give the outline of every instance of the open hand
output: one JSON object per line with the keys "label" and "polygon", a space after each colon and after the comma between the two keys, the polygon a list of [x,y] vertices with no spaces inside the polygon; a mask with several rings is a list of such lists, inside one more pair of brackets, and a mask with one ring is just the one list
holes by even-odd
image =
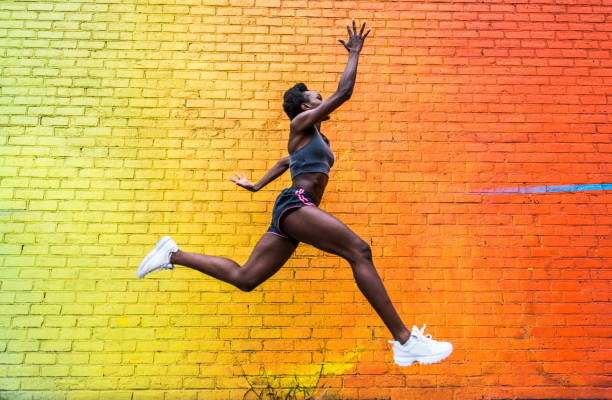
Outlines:
{"label": "open hand", "polygon": [[347,25],[347,29],[349,36],[348,42],[343,41],[342,39],[338,39],[350,53],[352,51],[355,52],[360,52],[362,48],[365,39],[371,30],[370,28],[362,37],[366,22],[364,22],[358,35],[357,33],[355,21],[353,18],[352,23],[353,27],[353,31],[352,33],[348,24]]}
{"label": "open hand", "polygon": [[229,179],[237,185],[242,187],[248,190],[253,192],[256,191],[254,186],[256,186],[251,181],[247,179],[245,173],[241,177],[239,173],[235,173],[236,177],[230,177]]}

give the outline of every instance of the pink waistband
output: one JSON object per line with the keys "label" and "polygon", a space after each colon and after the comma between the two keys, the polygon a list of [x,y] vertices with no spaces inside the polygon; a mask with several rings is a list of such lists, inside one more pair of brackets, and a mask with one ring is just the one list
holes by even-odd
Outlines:
{"label": "pink waistband", "polygon": [[298,197],[299,200],[304,204],[310,206],[316,206],[315,204],[309,201],[303,196],[304,191],[305,190],[301,188],[297,190],[296,189],[295,193]]}

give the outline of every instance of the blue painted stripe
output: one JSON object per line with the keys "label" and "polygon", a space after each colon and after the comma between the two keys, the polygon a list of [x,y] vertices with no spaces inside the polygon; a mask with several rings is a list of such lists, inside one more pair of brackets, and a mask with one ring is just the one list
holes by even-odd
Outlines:
{"label": "blue painted stripe", "polygon": [[473,191],[472,194],[515,194],[542,193],[565,192],[590,191],[612,190],[612,184],[605,183],[603,184],[590,184],[568,185],[547,186],[525,187],[504,188],[492,189],[487,189],[479,191]]}

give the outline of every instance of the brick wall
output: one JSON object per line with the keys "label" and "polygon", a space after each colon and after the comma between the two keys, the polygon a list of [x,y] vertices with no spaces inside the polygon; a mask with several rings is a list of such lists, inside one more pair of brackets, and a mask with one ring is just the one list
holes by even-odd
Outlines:
{"label": "brick wall", "polygon": [[[247,390],[244,373],[311,377],[323,366],[335,393],[347,398],[440,399],[509,398],[611,398],[611,192],[607,190],[496,194],[482,190],[611,182],[612,4],[604,0],[480,1],[132,0],[4,1],[0,10],[0,399],[237,399]],[[448,361],[430,366],[395,367],[386,340],[392,338],[355,285],[348,263],[304,245],[276,275],[249,294],[182,267],[137,280],[134,270],[160,236],[170,234],[184,250],[229,257],[243,263],[268,224],[274,197],[291,183],[287,174],[254,195],[226,180],[236,171],[257,179],[287,152],[288,122],[281,109],[283,91],[300,81],[327,97],[333,93],[348,56],[336,39],[346,37],[345,23],[353,17],[373,28],[363,49],[354,96],[322,126],[337,156],[323,206],[372,244],[376,267],[407,326],[426,324],[435,338],[450,340],[456,349]]]}

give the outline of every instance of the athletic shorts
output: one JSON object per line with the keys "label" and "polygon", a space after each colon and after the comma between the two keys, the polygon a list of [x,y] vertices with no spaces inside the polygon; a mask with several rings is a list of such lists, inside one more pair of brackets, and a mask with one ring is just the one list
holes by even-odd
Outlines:
{"label": "athletic shorts", "polygon": [[281,229],[280,225],[282,218],[301,207],[308,206],[316,206],[312,196],[301,188],[295,187],[284,189],[277,198],[274,205],[271,224],[267,232],[284,238],[288,238],[297,245],[300,242],[290,237]]}

